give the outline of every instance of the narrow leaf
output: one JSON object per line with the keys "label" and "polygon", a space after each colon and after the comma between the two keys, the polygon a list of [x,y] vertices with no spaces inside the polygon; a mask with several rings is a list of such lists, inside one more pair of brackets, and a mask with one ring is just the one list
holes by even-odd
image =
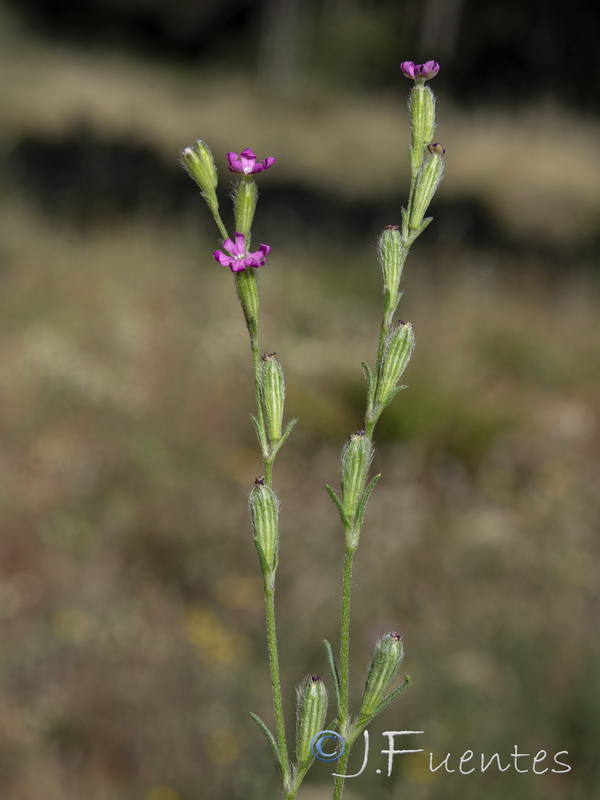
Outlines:
{"label": "narrow leaf", "polygon": [[251,414],[250,417],[252,421],[257,437],[259,444],[261,448],[261,451],[264,450],[264,439],[262,430],[260,424],[258,420],[255,416]]}
{"label": "narrow leaf", "polygon": [[393,389],[385,400],[385,402],[380,403],[379,408],[379,414],[389,405],[399,392],[408,388],[408,385],[399,385]]}
{"label": "narrow leaf", "polygon": [[376,714],[380,713],[389,705],[402,693],[411,686],[412,682],[411,676],[407,675],[405,681],[395,690],[385,697],[377,707]]}
{"label": "narrow leaf", "polygon": [[272,458],[276,455],[281,447],[285,442],[289,436],[297,422],[298,422],[298,418],[293,418],[288,424],[285,430],[277,444],[273,447],[271,451],[270,456]]}
{"label": "narrow leaf", "polygon": [[407,244],[408,246],[412,245],[415,241],[427,227],[433,219],[433,217],[428,217],[423,219],[418,228],[411,232]]}
{"label": "narrow leaf", "polygon": [[341,689],[339,676],[332,647],[329,641],[323,638],[323,644],[325,648],[327,661],[330,673],[334,686],[339,714],[342,712],[341,705]]}
{"label": "narrow leaf", "polygon": [[369,366],[366,362],[361,362],[361,364],[365,373],[366,378],[367,382],[367,390],[368,394],[370,393],[372,381],[373,381],[373,375],[372,371]]}
{"label": "narrow leaf", "polygon": [[356,529],[360,531],[362,528],[366,507],[370,496],[376,484],[381,477],[381,473],[378,473],[371,481],[363,493],[357,511],[357,523]]}
{"label": "narrow leaf", "polygon": [[336,506],[340,516],[340,517],[345,529],[349,526],[349,524],[340,501],[334,489],[330,485],[326,485],[326,489],[329,495]]}
{"label": "narrow leaf", "polygon": [[282,777],[284,776],[284,769],[280,751],[272,734],[260,717],[252,712],[248,712],[248,714],[253,721],[257,724],[264,734],[271,747],[277,764],[280,770]]}

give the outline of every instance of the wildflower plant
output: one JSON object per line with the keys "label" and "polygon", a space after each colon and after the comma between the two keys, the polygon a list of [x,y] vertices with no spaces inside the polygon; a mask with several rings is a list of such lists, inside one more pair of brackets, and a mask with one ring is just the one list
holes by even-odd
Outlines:
{"label": "wildflower plant", "polygon": [[407,61],[401,63],[402,74],[414,81],[409,100],[411,135],[409,154],[411,177],[407,206],[401,209],[401,223],[385,226],[378,240],[378,253],[383,285],[383,311],[374,365],[362,364],[366,378],[366,403],[363,427],[350,435],[341,452],[339,490],[325,486],[338,512],[344,532],[344,554],[339,651],[338,659],[330,642],[324,639],[325,654],[336,705],[335,719],[327,722],[329,700],[324,680],[316,675],[303,679],[297,690],[295,761],[290,755],[282,699],[275,611],[275,593],[279,537],[279,500],[273,486],[273,468],[277,455],[298,420],[284,424],[285,379],[283,369],[275,353],[260,355],[259,289],[255,269],[265,267],[271,247],[263,243],[251,251],[251,231],[258,195],[253,176],[274,166],[274,156],[259,161],[251,149],[227,153],[229,170],[240,177],[233,190],[234,230],[232,239],[221,218],[216,191],[218,175],[209,146],[200,140],[180,152],[182,165],[198,185],[220,232],[223,246],[212,254],[218,264],[231,270],[249,335],[255,383],[256,412],[252,417],[262,458],[262,473],[251,490],[249,500],[250,519],[264,586],[267,642],[275,722],[274,732],[255,714],[249,713],[267,739],[280,772],[283,800],[293,800],[316,755],[314,740],[322,732],[338,736],[345,746],[337,764],[332,797],[341,800],[350,750],[367,725],[411,684],[409,675],[396,689],[392,688],[404,657],[402,637],[394,631],[378,640],[368,669],[360,705],[352,708],[349,694],[351,589],[354,557],[360,541],[368,501],[380,475],[370,476],[374,431],[380,415],[404,387],[400,382],[416,344],[411,324],[394,318],[402,293],[400,286],[405,260],[413,243],[432,220],[425,215],[443,174],[445,149],[433,140],[435,131],[435,97],[426,82],[437,75],[440,66],[433,60],[420,65]]}

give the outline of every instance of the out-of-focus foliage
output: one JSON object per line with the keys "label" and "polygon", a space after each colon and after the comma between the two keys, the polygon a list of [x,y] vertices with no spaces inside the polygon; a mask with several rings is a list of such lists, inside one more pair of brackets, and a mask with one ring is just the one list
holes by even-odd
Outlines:
{"label": "out-of-focus foliage", "polygon": [[[335,481],[340,447],[361,420],[364,386],[359,361],[372,360],[381,298],[373,240],[380,226],[397,220],[406,185],[405,78],[380,95],[347,92],[321,78],[290,97],[275,97],[248,76],[181,61],[177,66],[42,40],[7,18],[0,53],[1,156],[0,237],[0,627],[0,796],[9,800],[132,800],[257,800],[277,795],[272,762],[245,709],[271,719],[260,584],[245,499],[260,466],[249,417],[253,399],[246,337],[228,269],[219,269],[209,255],[219,245],[197,191],[176,164],[177,150],[201,135],[218,154],[224,204],[228,202],[225,152],[248,146],[279,161],[262,179],[256,237],[274,246],[263,271],[264,350],[276,350],[286,370],[289,414],[301,420],[277,462],[283,526],[279,596],[280,636],[288,719],[296,686],[306,674],[327,674],[320,638],[336,639],[342,532],[322,484]],[[407,264],[402,316],[414,324],[418,344],[401,394],[382,419],[375,467],[384,473],[369,506],[356,574],[353,662],[358,673],[386,629],[403,632],[413,686],[371,731],[373,752],[368,772],[349,787],[348,798],[406,796],[420,800],[590,800],[600,785],[595,747],[600,735],[598,662],[600,333],[597,317],[600,289],[594,270],[599,210],[595,121],[548,102],[521,112],[501,107],[463,113],[446,99],[440,72],[439,134],[447,152],[447,172],[432,224]],[[379,775],[383,729],[426,730],[415,746],[458,757],[468,748],[485,754],[568,750],[573,771],[566,775],[430,773],[425,759],[400,757],[392,779]],[[300,800],[326,798],[331,766],[317,764]],[[316,65],[330,57],[324,47],[304,51]],[[351,17],[335,35],[354,37]]]}

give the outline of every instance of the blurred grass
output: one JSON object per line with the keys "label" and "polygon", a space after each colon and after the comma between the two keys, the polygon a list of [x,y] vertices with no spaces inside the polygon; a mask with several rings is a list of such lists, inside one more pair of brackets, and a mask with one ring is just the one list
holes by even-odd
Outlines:
{"label": "blurred grass", "polygon": [[[203,240],[188,219],[160,225],[147,216],[81,232],[42,217],[9,185],[0,199],[0,402],[2,535],[0,539],[0,793],[14,800],[63,800],[180,800],[276,797],[275,776],[266,747],[244,716],[248,708],[271,720],[259,581],[248,529],[245,494],[260,467],[248,417],[253,402],[246,337],[228,273],[212,263],[213,241]],[[595,746],[600,734],[598,664],[600,339],[597,276],[566,269],[559,276],[512,256],[460,247],[441,253],[424,242],[409,259],[400,314],[416,326],[417,348],[404,391],[382,421],[376,467],[384,474],[372,498],[356,573],[353,665],[359,674],[378,635],[394,627],[404,634],[414,687],[371,728],[375,751],[383,729],[425,729],[420,745],[437,753],[539,751],[569,750],[574,771],[567,775],[432,775],[422,761],[406,759],[390,780],[368,774],[349,787],[348,798],[410,795],[417,800],[505,800],[588,800],[600,786]],[[198,134],[223,151],[239,146],[239,128],[258,153],[279,155],[282,174],[360,194],[389,191],[403,173],[405,127],[397,99],[314,96],[287,102],[262,96],[242,78],[184,74],[110,55],[91,57],[20,38],[3,49],[0,57],[21,79],[1,81],[4,148],[31,128],[58,135],[82,117],[99,129],[149,141],[168,159]],[[372,360],[379,312],[379,281],[373,248],[349,252],[343,242],[281,242],[262,273],[265,350],[277,350],[287,370],[289,415],[301,420],[278,462],[276,481],[284,503],[279,628],[289,718],[294,685],[307,673],[326,671],[319,639],[336,637],[341,533],[322,484],[335,481],[339,448],[348,432],[360,425],[364,387],[359,361]],[[444,192],[482,194],[506,225],[546,233],[550,242],[575,242],[597,219],[596,153],[587,146],[597,123],[566,118],[557,108],[518,121],[503,111],[466,116],[444,108],[439,123],[451,156]],[[316,765],[304,800],[327,797],[329,767]]]}
{"label": "blurred grass", "polygon": [[[370,198],[396,192],[400,181],[406,180],[408,135],[403,99],[410,85],[399,76],[399,91],[390,96],[337,92],[332,100],[331,88],[311,84],[293,96],[270,96],[245,75],[196,71],[137,61],[119,53],[89,53],[73,48],[55,47],[22,34],[8,39],[0,53],[0,66],[6,78],[0,80],[0,98],[3,108],[2,139],[6,146],[26,132],[58,137],[74,130],[84,121],[100,133],[121,136],[153,146],[169,165],[181,147],[200,137],[214,148],[223,172],[227,150],[239,148],[240,125],[243,121],[243,137],[259,153],[280,153],[277,181],[297,181],[330,190],[332,186],[348,197]],[[600,154],[594,145],[600,130],[596,119],[571,114],[547,102],[520,113],[484,106],[474,113],[452,108],[445,101],[437,132],[448,152],[447,179],[441,184],[439,199],[463,197],[481,200],[495,221],[523,236],[540,237],[549,243],[574,244],[580,237],[597,237],[600,208],[598,185]],[[434,90],[443,93],[443,74]]]}

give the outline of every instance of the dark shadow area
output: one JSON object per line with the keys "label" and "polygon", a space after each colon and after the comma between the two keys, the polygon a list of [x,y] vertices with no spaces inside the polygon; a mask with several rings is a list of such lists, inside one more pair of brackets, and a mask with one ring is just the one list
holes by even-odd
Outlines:
{"label": "dark shadow area", "polygon": [[[209,217],[198,213],[201,203],[199,191],[173,159],[167,165],[152,147],[118,138],[102,138],[84,125],[65,138],[50,140],[31,135],[25,137],[8,153],[5,164],[6,177],[49,217],[63,220],[81,230],[145,215],[160,222],[189,215],[208,232],[212,228]],[[271,181],[261,191],[261,211],[264,219],[268,219],[272,242],[287,238],[298,241],[338,241],[349,247],[371,242],[384,225],[400,223],[400,210],[405,200],[404,193],[369,200],[354,199],[307,184]],[[570,261],[589,258],[598,251],[599,241],[590,239],[560,247],[539,237],[521,237],[500,225],[480,199],[475,197],[459,197],[451,199],[436,200],[431,210],[437,223],[424,233],[423,241],[446,248],[494,248],[499,251],[543,258],[549,267],[562,265],[567,254]],[[229,200],[223,188],[220,201],[227,215]]]}
{"label": "dark shadow area", "polygon": [[[585,23],[598,15],[596,5],[588,0],[577,0],[566,5],[555,0],[488,0],[456,0],[452,3],[427,0],[417,6],[386,0],[354,0],[350,3],[307,0],[294,12],[295,4],[279,0],[188,0],[175,4],[160,0],[94,0],[84,4],[69,0],[7,0],[32,29],[51,40],[97,48],[122,48],[155,60],[218,65],[228,69],[253,71],[275,87],[280,85],[275,62],[272,73],[265,73],[265,25],[276,39],[289,33],[288,14],[294,14],[292,47],[298,54],[291,67],[295,84],[308,74],[324,73],[349,85],[376,87],[389,86],[392,52],[388,35],[399,49],[398,60],[408,57],[419,62],[435,57],[444,63],[444,73],[438,84],[444,85],[444,94],[462,105],[481,105],[482,96],[489,102],[517,105],[548,96],[572,108],[593,112],[598,110],[600,75],[596,68],[597,26]],[[337,76],[336,64],[344,63],[343,73]],[[390,56],[381,59],[382,47]]]}

